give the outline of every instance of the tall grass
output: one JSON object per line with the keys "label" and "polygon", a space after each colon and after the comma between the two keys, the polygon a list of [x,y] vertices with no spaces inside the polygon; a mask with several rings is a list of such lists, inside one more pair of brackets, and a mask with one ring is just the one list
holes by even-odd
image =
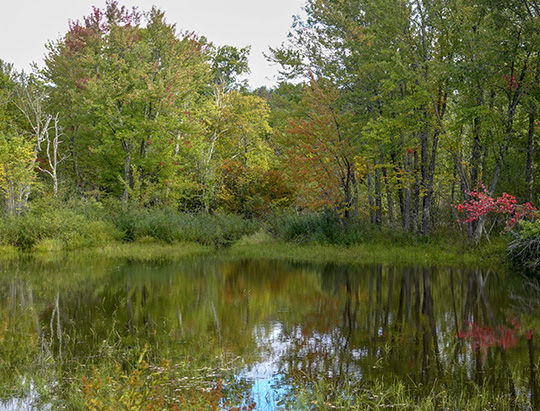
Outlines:
{"label": "tall grass", "polygon": [[148,237],[168,243],[179,242],[194,242],[204,245],[220,246],[229,244],[246,235],[252,234],[259,229],[260,223],[254,220],[249,220],[237,215],[227,214],[228,215],[200,213],[196,214],[179,213],[168,210],[130,209],[126,210],[118,210],[109,217],[117,231],[122,233],[123,241],[137,241]]}
{"label": "tall grass", "polygon": [[524,220],[520,221],[516,228],[509,233],[510,240],[508,248],[508,258],[516,265],[525,269],[537,272],[540,268],[540,219],[533,221],[528,221]]}
{"label": "tall grass", "polygon": [[227,245],[246,235],[255,233],[262,223],[231,214],[192,214],[180,213],[170,209],[128,208],[113,202],[105,205],[94,200],[63,201],[55,199],[41,199],[33,202],[30,208],[20,215],[5,215],[0,220],[0,245],[8,245],[23,250],[72,250],[100,246],[116,242],[155,241],[170,244],[180,242],[192,242],[207,246],[220,246]]}
{"label": "tall grass", "polygon": [[[108,221],[96,218],[100,210],[99,203],[87,204],[69,201],[65,202],[54,199],[43,199],[32,203],[30,208],[20,215],[7,215],[0,219],[0,243],[14,246],[20,249],[29,250],[40,244],[45,248],[49,247],[70,250],[96,246],[104,242],[111,241],[119,235]],[[98,210],[90,210],[94,207]]]}
{"label": "tall grass", "polygon": [[445,383],[435,381],[425,386],[411,383],[407,384],[397,379],[391,382],[354,380],[339,381],[326,378],[324,379],[295,381],[293,391],[289,394],[285,409],[293,409],[298,411],[325,410],[379,410],[383,409],[427,411],[444,410],[522,410],[533,409],[528,393],[527,386],[522,389],[516,397],[506,392],[501,392],[492,388],[471,382],[465,386],[461,384]]}
{"label": "tall grass", "polygon": [[328,213],[309,213],[307,214],[282,214],[274,216],[269,219],[270,228],[273,234],[278,238],[286,242],[303,243],[312,242],[320,244],[325,244],[342,245],[347,246],[364,242],[369,238],[373,231],[369,226],[363,226],[358,222],[344,221],[334,214]]}

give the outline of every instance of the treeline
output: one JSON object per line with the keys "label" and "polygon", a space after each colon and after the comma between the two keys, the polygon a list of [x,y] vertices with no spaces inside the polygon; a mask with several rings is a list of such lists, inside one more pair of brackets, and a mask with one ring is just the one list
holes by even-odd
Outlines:
{"label": "treeline", "polygon": [[148,14],[129,10],[111,0],[104,11],[96,8],[90,16],[72,23],[62,39],[49,44],[44,68],[30,76],[16,75],[7,63],[2,66],[2,112],[1,125],[2,163],[1,186],[9,215],[23,213],[31,198],[45,193],[52,196],[79,196],[101,199],[108,197],[120,199],[127,205],[140,207],[165,206],[187,211],[225,209],[232,212],[246,211],[246,207],[239,205],[234,191],[244,178],[243,189],[253,185],[264,203],[249,206],[253,213],[262,212],[275,201],[287,205],[292,202],[282,173],[278,172],[273,149],[270,145],[269,106],[263,98],[247,91],[245,84],[237,79],[248,70],[247,63],[248,50],[229,46],[215,47],[205,39],[189,33],[178,34],[174,26],[166,22],[164,13],[154,8]]}
{"label": "treeline", "polygon": [[[309,72],[312,79],[307,93],[311,98],[312,108],[310,117],[293,122],[289,133],[325,153],[321,162],[312,165],[324,171],[331,169],[340,192],[334,201],[340,203],[344,209],[368,209],[373,223],[426,234],[443,221],[455,221],[458,216],[450,205],[469,200],[469,192],[485,186],[489,197],[505,192],[518,196],[520,201],[534,201],[539,187],[535,184],[536,136],[538,126],[539,24],[540,3],[536,1],[456,0],[434,1],[335,1],[313,0],[307,3],[308,20],[295,26],[290,44],[273,51],[274,59],[282,64],[291,76]],[[486,221],[484,217],[468,225],[469,235],[477,239],[483,234]]]}
{"label": "treeline", "polygon": [[455,221],[461,218],[454,205],[471,200],[471,191],[481,191],[492,198],[507,191],[521,202],[535,201],[539,190],[536,168],[540,61],[540,1],[484,0],[383,0],[349,1],[309,0],[306,4],[307,20],[294,23],[288,43],[270,51],[271,59],[282,66],[285,80],[275,88],[251,91],[238,79],[249,70],[247,63],[249,48],[215,47],[203,37],[179,32],[156,7],[146,14],[127,9],[112,1],[83,19],[72,23],[62,39],[50,43],[43,69],[29,76],[18,75],[5,62],[0,69],[0,186],[7,215],[23,215],[33,200],[42,197],[91,199],[98,202],[116,200],[128,209],[166,209],[182,212],[229,213],[252,217],[266,216],[279,210],[323,211],[349,226],[361,223],[400,232],[427,235],[438,229],[462,230],[463,235],[477,241],[492,228],[487,214],[460,226]]}

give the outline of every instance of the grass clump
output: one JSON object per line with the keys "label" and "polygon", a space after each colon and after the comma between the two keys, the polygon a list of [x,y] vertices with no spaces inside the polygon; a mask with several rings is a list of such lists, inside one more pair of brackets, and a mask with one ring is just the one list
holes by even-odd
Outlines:
{"label": "grass clump", "polygon": [[42,199],[39,201],[35,201],[30,208],[20,215],[8,215],[0,220],[0,242],[4,245],[10,245],[22,250],[30,250],[35,248],[47,250],[57,247],[66,250],[72,250],[96,246],[117,237],[117,233],[107,221],[93,218],[100,210],[94,210],[90,213],[91,208],[101,208],[98,203],[84,205],[80,202],[65,202],[55,199]]}
{"label": "grass clump", "polygon": [[231,244],[244,236],[252,234],[259,230],[261,223],[257,221],[230,214],[210,214],[206,213],[194,214],[180,213],[171,209],[124,207],[120,202],[105,205],[95,200],[64,201],[56,199],[42,199],[33,202],[30,208],[19,215],[7,215],[0,219],[0,247],[8,246],[27,251],[41,251],[76,250],[86,248],[93,248],[115,243],[151,243],[155,241],[166,244],[183,243],[191,242],[206,246],[222,246]]}
{"label": "grass clump", "polygon": [[338,380],[330,378],[323,378],[316,380],[305,380],[295,382],[293,392],[289,394],[289,399],[285,409],[292,409],[300,411],[309,410],[378,410],[383,409],[428,411],[443,410],[500,410],[533,409],[525,389],[516,397],[508,393],[494,390],[490,387],[484,386],[471,382],[466,386],[438,383],[426,386],[405,383],[399,380],[390,381]]}
{"label": "grass clump", "polygon": [[104,352],[97,351],[96,355],[101,357],[99,364],[93,364],[91,359],[71,363],[70,378],[61,378],[42,394],[35,404],[44,408],[99,411],[112,410],[169,410],[188,411],[192,410],[225,411],[251,411],[256,406],[246,394],[246,386],[239,387],[233,374],[238,370],[234,359],[226,363],[221,360],[216,360],[202,364],[196,359],[183,356],[172,361],[162,356],[147,343],[144,347],[133,347],[129,350],[119,350],[120,346],[107,346]]}
{"label": "grass clump", "polygon": [[515,229],[509,233],[510,239],[508,247],[508,257],[510,261],[518,266],[528,270],[537,271],[540,267],[540,219],[533,221],[521,220]]}
{"label": "grass clump", "polygon": [[427,266],[438,265],[460,267],[468,267],[501,268],[505,253],[506,245],[504,238],[493,239],[491,243],[484,243],[476,245],[465,243],[459,238],[450,235],[430,238],[432,239],[410,237],[406,241],[400,236],[387,236],[383,233],[371,235],[368,240],[346,246],[338,244],[319,243],[314,241],[307,241],[300,243],[293,243],[262,233],[247,237],[233,244],[228,251],[230,256],[242,258],[269,258],[311,263],[364,264],[421,265]]}
{"label": "grass clump", "polygon": [[206,213],[196,214],[178,213],[171,210],[129,209],[125,210],[121,209],[114,212],[110,219],[116,229],[122,233],[122,240],[128,242],[137,241],[144,238],[152,238],[166,243],[183,242],[193,242],[205,245],[218,246],[227,245],[246,235],[252,234],[258,230],[260,223],[254,220],[249,220],[237,215],[229,214],[210,214]]}
{"label": "grass clump", "polygon": [[91,410],[161,410],[165,409],[183,411],[195,410],[236,411],[247,411],[255,409],[255,403],[239,406],[234,404],[234,400],[227,398],[226,379],[233,379],[226,374],[230,371],[222,368],[211,368],[193,369],[188,362],[173,365],[163,358],[157,365],[152,365],[145,361],[142,354],[137,363],[127,368],[116,362],[111,373],[105,376],[99,374],[95,368],[92,376],[82,378],[83,403]]}
{"label": "grass clump", "polygon": [[327,212],[323,213],[295,214],[282,214],[274,217],[269,220],[271,232],[278,238],[286,242],[301,243],[313,243],[339,245],[348,246],[361,243],[366,241],[371,230],[366,227],[362,227],[359,222],[346,221],[331,213]]}

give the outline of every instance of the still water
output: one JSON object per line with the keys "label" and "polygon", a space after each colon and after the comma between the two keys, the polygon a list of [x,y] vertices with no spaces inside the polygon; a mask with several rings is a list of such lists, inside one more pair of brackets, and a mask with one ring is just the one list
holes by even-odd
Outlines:
{"label": "still water", "polygon": [[162,357],[200,369],[206,365],[222,371],[209,379],[225,378],[225,395],[232,395],[228,403],[257,410],[287,409],[300,382],[333,381],[391,382],[399,381],[419,387],[434,387],[437,381],[457,380],[487,385],[516,396],[521,389],[536,404],[538,355],[535,348],[536,328],[540,326],[540,288],[535,282],[516,273],[430,267],[308,265],[268,260],[234,260],[217,256],[170,262],[140,262],[110,259],[97,260],[59,259],[53,261],[31,260],[3,263],[0,275],[0,410],[39,409],[76,408],[75,394],[94,371],[113,363],[137,363],[143,353],[152,358]]}

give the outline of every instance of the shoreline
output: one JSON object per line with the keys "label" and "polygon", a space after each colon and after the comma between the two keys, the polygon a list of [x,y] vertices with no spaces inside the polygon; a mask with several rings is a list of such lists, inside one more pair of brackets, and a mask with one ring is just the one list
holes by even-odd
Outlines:
{"label": "shoreline", "polygon": [[22,251],[13,246],[0,246],[0,259],[15,259],[27,257],[41,259],[50,259],[70,257],[86,257],[99,256],[103,258],[124,258],[144,261],[181,259],[206,255],[216,255],[228,258],[259,259],[264,258],[310,263],[359,264],[375,264],[380,263],[396,265],[409,265],[462,267],[507,269],[513,267],[505,260],[506,244],[502,239],[479,245],[461,244],[448,238],[423,242],[396,242],[382,237],[354,245],[348,246],[313,243],[294,243],[277,240],[264,232],[242,238],[228,246],[216,247],[190,242],[167,243],[158,241],[108,242],[100,246],[65,250],[55,243],[37,244],[31,251]]}

